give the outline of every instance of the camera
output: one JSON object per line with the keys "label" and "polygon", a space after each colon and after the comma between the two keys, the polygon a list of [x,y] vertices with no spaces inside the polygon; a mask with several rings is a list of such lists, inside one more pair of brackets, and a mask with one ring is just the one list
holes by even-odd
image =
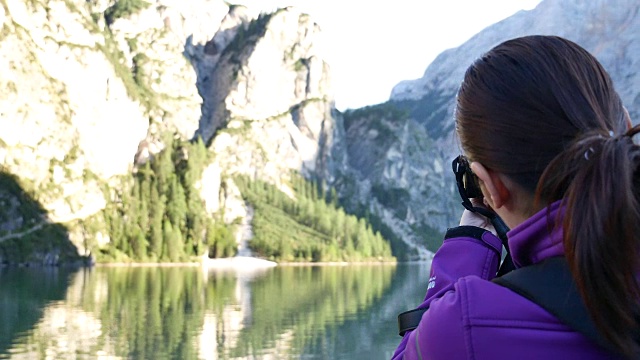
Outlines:
{"label": "camera", "polygon": [[463,201],[473,198],[482,198],[483,195],[479,185],[479,181],[476,175],[471,171],[469,163],[466,157],[462,155],[460,155],[454,159],[452,165],[459,191]]}

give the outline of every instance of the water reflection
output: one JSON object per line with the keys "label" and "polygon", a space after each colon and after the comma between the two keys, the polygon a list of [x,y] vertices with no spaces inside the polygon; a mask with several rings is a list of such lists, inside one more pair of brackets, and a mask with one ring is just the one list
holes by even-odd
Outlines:
{"label": "water reflection", "polygon": [[36,283],[32,282],[32,273],[28,268],[18,273],[14,273],[5,269],[0,269],[0,315],[2,320],[0,324],[0,353],[6,352],[15,338],[32,328],[42,316],[43,308],[49,303],[63,298],[68,281],[67,274],[54,269],[39,273],[40,281]]}
{"label": "water reflection", "polygon": [[43,270],[17,269],[0,273],[0,309],[3,321],[0,327],[0,358],[33,359],[87,358],[132,359],[161,358],[198,359],[298,359],[388,359],[397,343],[395,316],[418,303],[424,292],[424,279],[428,271],[427,266],[373,266],[357,265],[330,267],[277,267],[259,273],[203,271],[199,268],[98,268],[81,270],[71,274],[48,274]]}

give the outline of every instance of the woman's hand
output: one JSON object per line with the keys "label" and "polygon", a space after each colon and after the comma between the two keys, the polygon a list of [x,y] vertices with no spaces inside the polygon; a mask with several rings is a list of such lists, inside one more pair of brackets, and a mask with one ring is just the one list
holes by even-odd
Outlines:
{"label": "woman's hand", "polygon": [[[462,226],[473,226],[485,229],[491,232],[495,235],[496,233],[495,229],[489,220],[489,219],[477,213],[465,209],[461,217],[459,225]],[[482,199],[474,198],[475,199],[470,199],[474,207],[490,208],[484,204]]]}

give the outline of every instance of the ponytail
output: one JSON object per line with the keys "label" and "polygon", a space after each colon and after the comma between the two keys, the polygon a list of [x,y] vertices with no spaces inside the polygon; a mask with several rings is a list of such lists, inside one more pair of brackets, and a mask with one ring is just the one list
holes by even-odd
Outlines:
{"label": "ponytail", "polygon": [[640,355],[640,346],[638,342],[640,290],[638,282],[640,249],[640,147],[633,142],[632,137],[640,132],[640,124],[623,135],[614,137],[612,132],[603,131],[586,134],[553,159],[541,176],[536,193],[536,201],[540,204],[548,204],[561,199],[564,210],[563,232],[565,254],[582,298],[597,328],[621,354],[630,357]]}

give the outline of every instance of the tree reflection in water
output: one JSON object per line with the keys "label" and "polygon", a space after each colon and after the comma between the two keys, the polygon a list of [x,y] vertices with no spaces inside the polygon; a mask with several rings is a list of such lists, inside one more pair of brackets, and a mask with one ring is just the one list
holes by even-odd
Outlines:
{"label": "tree reflection in water", "polygon": [[[39,304],[41,312],[33,312],[37,319],[24,319],[22,326],[17,321],[3,324],[5,347],[0,349],[0,357],[12,353],[12,357],[93,358],[102,356],[134,359],[155,358],[206,359],[250,358],[388,358],[399,338],[395,333],[395,315],[418,301],[424,292],[418,284],[419,279],[428,274],[428,268],[387,265],[316,266],[275,267],[258,274],[213,271],[207,272],[198,267],[103,267],[81,270],[72,275],[70,285],[60,284],[59,295],[51,297],[24,292],[0,303],[3,313],[12,312],[11,304],[19,301]],[[42,274],[31,273],[20,278],[20,282],[42,284]],[[360,342],[357,350],[349,339]]]}

